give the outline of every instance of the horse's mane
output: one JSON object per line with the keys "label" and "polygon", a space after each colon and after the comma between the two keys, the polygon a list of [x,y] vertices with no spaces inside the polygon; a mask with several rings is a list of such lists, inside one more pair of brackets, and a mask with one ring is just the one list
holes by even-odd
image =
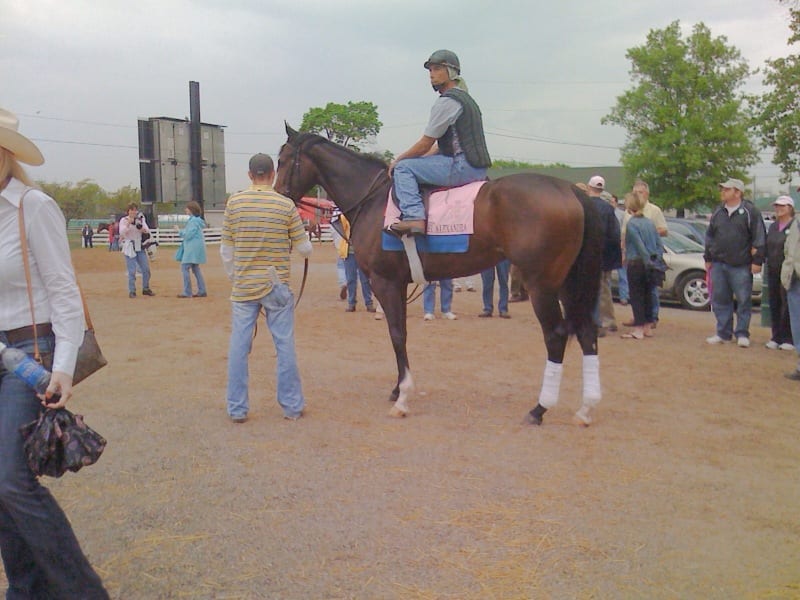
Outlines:
{"label": "horse's mane", "polygon": [[299,146],[307,143],[314,145],[321,143],[334,147],[361,161],[373,164],[373,165],[384,169],[388,168],[387,163],[383,160],[372,155],[361,153],[337,143],[317,134],[311,133],[300,133],[294,143]]}

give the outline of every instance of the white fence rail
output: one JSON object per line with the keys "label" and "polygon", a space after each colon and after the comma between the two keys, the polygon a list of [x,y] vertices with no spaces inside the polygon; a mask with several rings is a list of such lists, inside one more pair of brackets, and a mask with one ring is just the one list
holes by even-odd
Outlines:
{"label": "white fence rail", "polygon": [[[173,245],[176,246],[180,244],[180,236],[178,230],[167,228],[162,229],[151,229],[152,237],[161,245],[169,246]],[[204,229],[204,236],[207,244],[219,244],[221,239],[221,227]],[[101,245],[109,243],[107,230],[99,233],[95,233],[93,239],[94,244]],[[321,241],[326,242],[331,242],[332,238],[331,229],[329,224],[323,224],[321,227],[322,234]],[[317,241],[317,237],[312,237],[312,241]]]}

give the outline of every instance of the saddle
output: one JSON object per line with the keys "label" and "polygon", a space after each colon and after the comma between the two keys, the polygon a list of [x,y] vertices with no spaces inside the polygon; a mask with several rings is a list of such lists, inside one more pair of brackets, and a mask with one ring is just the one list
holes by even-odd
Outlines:
{"label": "saddle", "polygon": [[[481,187],[485,184],[487,180],[483,180],[454,187],[446,187],[426,185],[419,188],[423,198],[427,218],[426,231],[427,235],[441,236],[461,234],[472,234],[474,230],[473,221],[474,201]],[[395,223],[399,221],[401,215],[393,187],[387,201],[383,228],[388,229]]]}

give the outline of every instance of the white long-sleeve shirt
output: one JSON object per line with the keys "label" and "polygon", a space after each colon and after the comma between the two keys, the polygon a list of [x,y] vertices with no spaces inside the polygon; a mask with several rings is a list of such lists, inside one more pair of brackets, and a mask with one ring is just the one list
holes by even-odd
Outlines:
{"label": "white long-sleeve shirt", "polygon": [[56,340],[53,370],[73,374],[78,350],[83,339],[84,321],[82,303],[71,259],[64,216],[55,201],[40,190],[30,188],[13,178],[0,193],[0,332],[31,325],[32,321],[19,234],[18,209],[22,197],[29,188],[23,202],[35,317],[37,323],[52,322]]}

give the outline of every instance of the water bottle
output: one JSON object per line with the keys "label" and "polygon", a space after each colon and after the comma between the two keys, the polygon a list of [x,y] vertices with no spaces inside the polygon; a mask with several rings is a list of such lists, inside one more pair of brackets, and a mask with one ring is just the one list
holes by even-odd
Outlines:
{"label": "water bottle", "polygon": [[[38,393],[44,395],[51,379],[51,373],[27,354],[23,351],[16,348],[11,348],[0,342],[0,357],[5,368],[23,381]],[[48,399],[50,403],[57,402],[59,394],[54,394]]]}

